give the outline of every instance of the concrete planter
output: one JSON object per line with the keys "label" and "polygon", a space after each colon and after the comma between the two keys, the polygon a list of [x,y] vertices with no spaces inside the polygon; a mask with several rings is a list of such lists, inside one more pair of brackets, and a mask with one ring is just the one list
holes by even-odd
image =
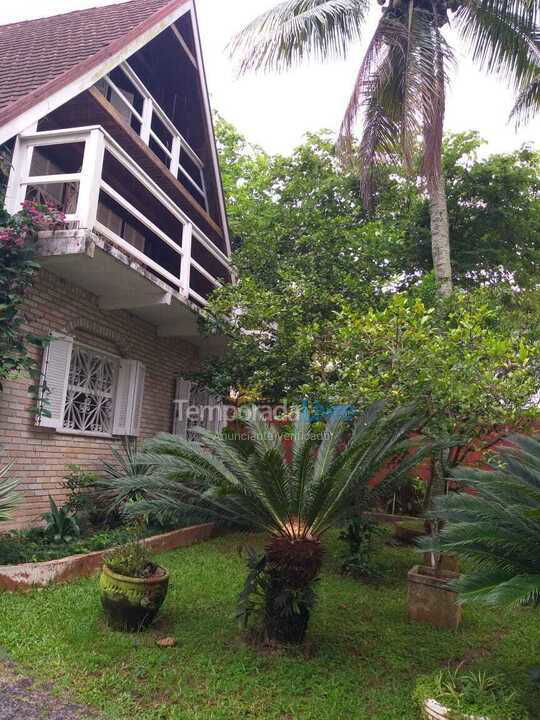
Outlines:
{"label": "concrete planter", "polygon": [[[424,702],[423,712],[425,720],[454,720],[456,717],[455,713],[451,714],[448,709],[433,699],[429,699]],[[489,718],[476,716],[461,716],[467,720],[489,720]]]}
{"label": "concrete planter", "polygon": [[[108,550],[104,550],[82,555],[77,555],[50,561],[35,563],[28,563],[11,566],[0,566],[0,590],[14,591],[19,590],[29,590],[35,587],[42,587],[52,584],[67,582],[74,579],[91,576],[101,570],[104,554]],[[215,523],[208,523],[184,528],[142,540],[149,548],[156,552],[162,552],[192,545],[210,538],[216,533]]]}
{"label": "concrete planter", "polygon": [[[457,573],[460,571],[459,564],[459,558],[454,554],[442,554],[439,561],[439,566],[440,570],[445,571]],[[430,568],[431,562],[431,553],[427,552],[424,555],[424,565]]]}
{"label": "concrete planter", "polygon": [[457,594],[448,588],[447,583],[459,577],[458,573],[449,571],[440,570],[438,574],[431,568],[423,566],[415,566],[408,572],[408,616],[411,621],[416,622],[426,623],[438,628],[456,630],[460,624],[462,616],[462,609],[457,600]]}

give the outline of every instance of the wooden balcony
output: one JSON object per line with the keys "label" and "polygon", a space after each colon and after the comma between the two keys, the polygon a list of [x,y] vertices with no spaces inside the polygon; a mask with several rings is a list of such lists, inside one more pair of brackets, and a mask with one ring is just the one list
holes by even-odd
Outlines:
{"label": "wooden balcony", "polygon": [[54,233],[41,233],[39,245],[43,266],[98,295],[100,303],[104,309],[127,309],[154,324],[161,335],[177,335],[197,339],[197,313],[206,306],[208,297],[213,290],[231,279],[229,259],[212,241],[101,126],[92,126],[24,134],[17,139],[6,197],[6,208],[10,213],[18,212],[24,199],[51,200],[66,213],[67,229]]}

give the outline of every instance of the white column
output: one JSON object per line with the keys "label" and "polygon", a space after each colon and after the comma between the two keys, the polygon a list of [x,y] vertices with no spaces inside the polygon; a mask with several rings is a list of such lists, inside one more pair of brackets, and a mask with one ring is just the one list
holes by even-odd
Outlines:
{"label": "white column", "polygon": [[92,230],[96,222],[105,147],[103,131],[94,128],[86,141],[79,190],[77,209],[77,219],[81,228]]}
{"label": "white column", "polygon": [[191,258],[193,227],[191,223],[186,223],[183,228],[182,243],[182,255],[180,279],[181,285],[186,297],[189,296],[190,286]]}
{"label": "white column", "polygon": [[22,178],[27,176],[29,172],[29,159],[31,155],[29,147],[22,142],[20,136],[17,136],[12,157],[10,173],[5,195],[4,206],[7,212],[11,214],[15,214],[21,210],[21,205],[24,199],[24,188],[20,187]]}
{"label": "white column", "polygon": [[142,140],[148,145],[150,140],[150,132],[152,123],[153,107],[152,99],[148,97],[144,97],[142,116],[142,122],[140,135]]}
{"label": "white column", "polygon": [[180,138],[174,134],[172,144],[172,155],[170,165],[170,170],[174,177],[178,177],[178,172],[180,159],[181,147],[181,142]]}

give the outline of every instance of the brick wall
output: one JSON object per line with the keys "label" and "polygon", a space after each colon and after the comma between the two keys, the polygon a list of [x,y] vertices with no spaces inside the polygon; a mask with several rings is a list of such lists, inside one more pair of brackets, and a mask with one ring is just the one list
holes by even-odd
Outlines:
{"label": "brick wall", "polygon": [[[96,296],[72,285],[42,269],[28,295],[25,309],[29,330],[37,335],[47,335],[52,331],[65,332],[80,341],[106,351],[130,357],[144,363],[146,371],[141,430],[143,438],[171,428],[175,377],[198,363],[198,353],[195,347],[177,338],[158,338],[154,327],[124,311],[104,311],[99,308]],[[12,473],[21,480],[20,488],[25,498],[15,517],[15,522],[2,528],[27,526],[39,522],[40,517],[48,508],[48,494],[63,501],[62,483],[67,464],[76,464],[93,469],[99,468],[99,460],[110,455],[112,439],[65,434],[35,426],[31,409],[33,401],[28,392],[29,379],[22,377],[6,383],[0,397],[0,465],[7,459],[16,461]]]}

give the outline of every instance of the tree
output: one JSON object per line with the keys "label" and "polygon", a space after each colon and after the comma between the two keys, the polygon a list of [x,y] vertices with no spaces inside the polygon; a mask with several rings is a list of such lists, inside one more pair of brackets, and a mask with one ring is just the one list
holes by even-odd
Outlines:
{"label": "tree", "polygon": [[[214,293],[210,301],[211,329],[217,328],[231,339],[227,353],[206,363],[197,379],[224,395],[233,386],[270,400],[301,402],[304,387],[311,386],[313,358],[320,357],[334,332],[337,313],[346,305],[359,313],[386,307],[394,292],[418,288],[429,307],[435,299],[425,291],[431,284],[429,208],[415,178],[409,178],[396,166],[379,167],[374,213],[367,215],[357,191],[359,179],[354,167],[341,167],[328,134],[311,135],[289,156],[272,156],[251,145],[229,124],[219,118],[216,127],[239,281]],[[522,289],[538,284],[540,249],[540,180],[538,155],[527,150],[480,160],[476,156],[482,141],[473,132],[447,137],[444,148],[456,282],[468,288],[506,282],[505,301],[532,328],[538,307],[533,293],[511,292],[517,284]]]}
{"label": "tree", "polygon": [[[341,145],[345,150],[349,147],[354,125],[359,114],[363,114],[363,133],[360,145],[363,195],[367,199],[371,196],[374,165],[380,161],[394,162],[401,157],[408,170],[413,168],[417,136],[423,137],[422,170],[429,196],[433,266],[440,294],[447,297],[452,291],[448,214],[441,155],[448,69],[453,60],[452,52],[442,32],[452,13],[458,32],[470,48],[472,58],[489,71],[498,71],[521,90],[534,79],[536,68],[534,50],[531,43],[537,25],[538,3],[527,0],[481,0],[477,2],[468,0],[398,0],[381,0],[382,16],[364,57],[340,131]],[[232,41],[232,51],[241,57],[240,70],[285,70],[312,56],[319,60],[345,56],[350,46],[359,39],[369,5],[368,0],[283,0],[272,9],[259,16]],[[525,95],[522,102],[529,107],[529,98]]]}
{"label": "tree", "polygon": [[423,431],[443,448],[433,459],[433,492],[438,495],[450,469],[463,461],[471,451],[485,449],[512,428],[523,428],[539,417],[539,407],[531,402],[539,387],[540,327],[538,320],[538,295],[534,295],[533,310],[530,316],[520,304],[528,301],[519,294],[516,298],[510,291],[499,294],[490,289],[471,292],[456,291],[451,298],[428,305],[419,297],[404,293],[394,295],[386,307],[361,314],[346,309],[336,318],[335,333],[313,365],[311,377],[318,379],[309,390],[312,397],[324,399],[329,404],[340,402],[363,407],[384,398],[389,407],[415,402],[427,418]]}
{"label": "tree", "polygon": [[250,596],[258,590],[263,594],[265,631],[271,639],[283,641],[297,641],[303,639],[314,598],[313,583],[319,575],[323,554],[321,538],[350,507],[356,493],[374,496],[382,490],[369,488],[369,480],[392,456],[405,454],[404,458],[386,479],[385,488],[400,481],[426,451],[424,447],[412,454],[407,454],[412,445],[408,435],[421,421],[412,408],[400,408],[387,416],[381,403],[356,419],[345,442],[344,433],[350,426],[346,413],[339,409],[333,412],[322,439],[312,432],[308,413],[298,413],[293,432],[293,445],[290,459],[276,428],[254,407],[245,419],[251,442],[248,453],[233,439],[198,428],[196,442],[164,433],[146,443],[139,461],[152,469],[145,477],[132,475],[117,480],[119,495],[144,496],[144,500],[126,505],[127,513],[176,514],[180,511],[197,507],[212,511],[219,518],[239,519],[267,533],[268,541],[263,558],[250,561],[251,572],[241,600],[244,615],[250,612]]}
{"label": "tree", "polygon": [[251,146],[228,124],[220,119],[216,125],[231,231],[236,250],[234,258],[239,278],[238,284],[227,286],[212,295],[210,309],[213,324],[232,339],[229,350],[221,359],[214,358],[199,379],[224,394],[230,386],[248,386],[264,396],[277,401],[286,396],[294,400],[297,388],[307,382],[306,374],[314,348],[322,342],[337,308],[346,302],[357,308],[367,308],[382,298],[385,285],[391,283],[398,272],[402,255],[399,250],[403,237],[401,230],[381,220],[369,220],[358,196],[358,176],[352,171],[343,171],[337,161],[333,145],[325,134],[310,136],[290,157],[270,156]]}

